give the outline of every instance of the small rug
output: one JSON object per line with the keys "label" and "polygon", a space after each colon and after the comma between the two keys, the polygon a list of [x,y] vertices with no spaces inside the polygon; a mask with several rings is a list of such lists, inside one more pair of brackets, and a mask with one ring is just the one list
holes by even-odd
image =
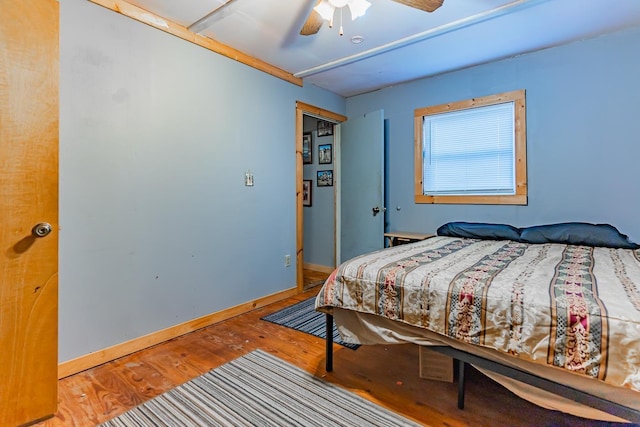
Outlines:
{"label": "small rug", "polygon": [[305,371],[261,350],[255,350],[159,396],[103,424],[110,427],[125,427],[170,426],[174,427],[231,426],[315,426],[321,427],[338,426],[418,426],[420,425],[335,385],[315,377]]}
{"label": "small rug", "polygon": [[[267,321],[283,326],[304,332],[326,340],[326,325],[325,314],[315,311],[315,296],[308,299],[295,304],[263,317],[260,319]],[[355,350],[361,345],[348,343],[343,341],[334,323],[333,330],[333,342]]]}

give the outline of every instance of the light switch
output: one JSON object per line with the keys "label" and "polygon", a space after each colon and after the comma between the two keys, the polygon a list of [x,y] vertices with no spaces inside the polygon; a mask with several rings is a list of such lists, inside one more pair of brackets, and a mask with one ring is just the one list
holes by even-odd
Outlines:
{"label": "light switch", "polygon": [[254,186],[254,178],[252,173],[249,169],[246,173],[245,171],[245,186]]}

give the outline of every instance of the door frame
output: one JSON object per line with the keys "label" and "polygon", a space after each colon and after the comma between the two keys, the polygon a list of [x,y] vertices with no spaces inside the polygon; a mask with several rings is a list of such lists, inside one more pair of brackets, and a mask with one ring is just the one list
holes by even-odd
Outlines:
{"label": "door frame", "polygon": [[[296,285],[298,293],[302,293],[304,289],[303,276],[303,257],[304,235],[302,187],[303,175],[302,140],[304,131],[303,126],[303,119],[304,115],[312,116],[339,124],[347,120],[346,116],[308,104],[300,101],[296,101],[295,151],[296,155],[296,248]],[[335,139],[339,142],[339,131]],[[336,153],[334,145],[334,157]]]}

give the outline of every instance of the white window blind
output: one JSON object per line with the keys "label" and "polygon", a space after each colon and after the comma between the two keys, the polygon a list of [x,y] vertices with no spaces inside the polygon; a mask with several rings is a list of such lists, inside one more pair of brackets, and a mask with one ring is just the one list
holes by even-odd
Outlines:
{"label": "white window blind", "polygon": [[514,102],[498,104],[427,116],[423,120],[423,190],[425,195],[515,195],[515,147]]}

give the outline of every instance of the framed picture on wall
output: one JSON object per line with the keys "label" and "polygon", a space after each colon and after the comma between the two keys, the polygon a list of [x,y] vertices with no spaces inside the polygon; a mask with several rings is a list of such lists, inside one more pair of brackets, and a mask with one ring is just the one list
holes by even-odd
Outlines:
{"label": "framed picture on wall", "polygon": [[317,121],[317,136],[320,137],[333,135],[333,128],[334,124],[330,122],[322,120]]}
{"label": "framed picture on wall", "polygon": [[312,164],[312,133],[304,133],[302,141],[302,150],[303,164]]}
{"label": "framed picture on wall", "polygon": [[303,206],[312,206],[312,180],[303,180],[302,191],[302,199]]}
{"label": "framed picture on wall", "polygon": [[318,146],[318,163],[321,164],[331,164],[332,162],[332,144],[322,144]]}
{"label": "framed picture on wall", "polygon": [[320,171],[317,171],[317,186],[320,187],[333,186],[333,170],[324,170]]}

